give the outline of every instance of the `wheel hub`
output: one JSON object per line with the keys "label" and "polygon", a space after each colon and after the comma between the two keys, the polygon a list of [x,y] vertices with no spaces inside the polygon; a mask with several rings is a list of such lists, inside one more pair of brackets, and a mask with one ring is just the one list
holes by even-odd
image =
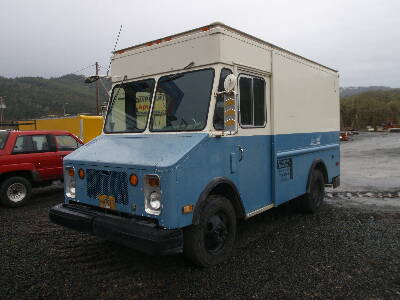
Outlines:
{"label": "wheel hub", "polygon": [[311,191],[312,198],[317,206],[318,208],[322,202],[324,196],[322,183],[318,181],[317,180],[314,184],[313,188],[312,189],[312,193]]}
{"label": "wheel hub", "polygon": [[208,219],[205,235],[205,244],[207,251],[213,253],[217,252],[222,249],[228,236],[228,231],[227,218],[221,214],[217,214]]}
{"label": "wheel hub", "polygon": [[14,202],[19,202],[23,200],[26,197],[27,193],[26,186],[21,183],[14,183],[10,185],[7,190],[7,196],[9,199],[10,200]]}

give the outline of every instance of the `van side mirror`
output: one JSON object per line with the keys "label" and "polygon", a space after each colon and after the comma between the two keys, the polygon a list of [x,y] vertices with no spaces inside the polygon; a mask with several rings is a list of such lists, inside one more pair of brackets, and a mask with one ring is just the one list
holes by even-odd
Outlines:
{"label": "van side mirror", "polygon": [[237,111],[235,87],[236,87],[237,79],[235,75],[231,74],[225,78],[224,87],[225,91],[223,92],[224,96],[224,132],[229,135],[235,134],[237,131]]}
{"label": "van side mirror", "polygon": [[225,93],[228,93],[233,92],[236,86],[237,80],[236,76],[232,74],[230,74],[225,78],[224,83],[224,87]]}

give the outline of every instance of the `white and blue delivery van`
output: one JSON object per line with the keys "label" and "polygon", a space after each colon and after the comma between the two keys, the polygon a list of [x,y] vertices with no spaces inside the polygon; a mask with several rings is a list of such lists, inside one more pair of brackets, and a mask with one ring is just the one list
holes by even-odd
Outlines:
{"label": "white and blue delivery van", "polygon": [[214,24],[114,52],[111,61],[112,89],[102,134],[64,158],[65,202],[50,209],[50,219],[55,223],[131,247],[154,255],[169,254],[182,252],[195,263],[202,266],[214,265],[226,259],[234,246],[237,219],[246,219],[290,201],[303,212],[315,212],[322,203],[326,184],[335,187],[340,184],[340,165],[339,128],[340,124],[338,72],[322,65],[220,23]]}

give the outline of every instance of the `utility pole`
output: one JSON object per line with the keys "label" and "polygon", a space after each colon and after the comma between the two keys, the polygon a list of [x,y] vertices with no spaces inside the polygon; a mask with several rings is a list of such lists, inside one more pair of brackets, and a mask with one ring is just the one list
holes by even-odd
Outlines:
{"label": "utility pole", "polygon": [[[96,115],[99,115],[99,83],[97,79],[96,84]],[[99,73],[99,67],[98,62],[95,62],[96,74],[97,76]]]}
{"label": "utility pole", "polygon": [[5,102],[5,97],[0,96],[0,123],[2,124],[4,120],[4,111],[6,107]]}
{"label": "utility pole", "polygon": [[63,104],[63,116],[67,115],[66,114],[66,105],[70,104],[67,102]]}

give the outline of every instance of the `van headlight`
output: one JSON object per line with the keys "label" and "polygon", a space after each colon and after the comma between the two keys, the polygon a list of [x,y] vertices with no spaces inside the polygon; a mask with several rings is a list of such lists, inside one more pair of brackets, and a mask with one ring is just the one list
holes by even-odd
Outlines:
{"label": "van headlight", "polygon": [[155,210],[159,210],[161,206],[161,195],[157,192],[152,192],[150,195],[149,200],[149,204],[151,208]]}
{"label": "van headlight", "polygon": [[65,191],[65,195],[70,198],[75,198],[76,189],[75,182],[75,169],[72,167],[66,167],[64,173]]}
{"label": "van headlight", "polygon": [[144,182],[145,209],[146,213],[154,215],[160,215],[162,206],[161,197],[160,180],[158,176],[159,175],[145,175]]}

